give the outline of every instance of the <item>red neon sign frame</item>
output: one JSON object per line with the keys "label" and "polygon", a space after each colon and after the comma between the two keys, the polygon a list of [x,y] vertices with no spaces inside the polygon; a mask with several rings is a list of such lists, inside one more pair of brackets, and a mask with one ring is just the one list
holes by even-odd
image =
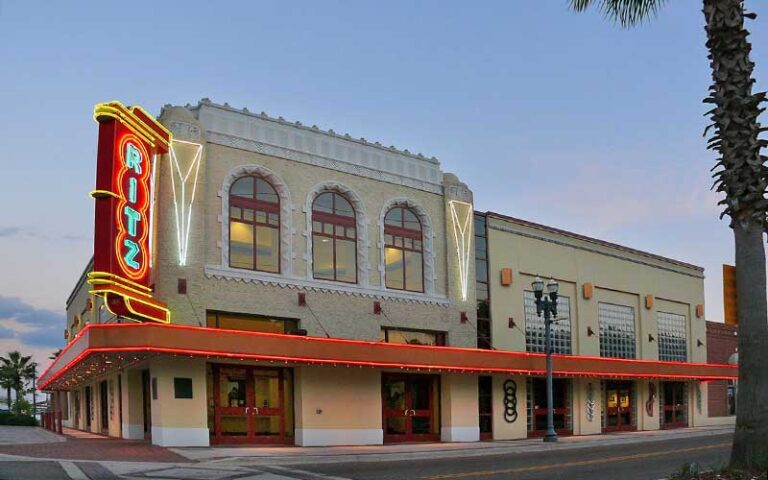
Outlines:
{"label": "red neon sign frame", "polygon": [[91,194],[95,199],[94,269],[89,275],[89,282],[94,286],[92,293],[102,296],[109,310],[114,314],[138,320],[148,320],[166,323],[170,321],[169,310],[152,296],[151,251],[153,214],[152,210],[154,164],[157,156],[168,152],[172,136],[168,130],[138,106],[127,107],[116,101],[95,106],[95,118],[99,125],[96,188]]}

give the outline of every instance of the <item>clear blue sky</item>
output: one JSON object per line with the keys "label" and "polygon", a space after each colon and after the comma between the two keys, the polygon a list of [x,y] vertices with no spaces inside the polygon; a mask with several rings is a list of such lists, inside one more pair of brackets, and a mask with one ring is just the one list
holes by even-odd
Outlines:
{"label": "clear blue sky", "polygon": [[[0,248],[4,265],[0,274],[0,351],[19,345],[40,355],[62,343],[64,302],[91,254],[92,202],[86,195],[94,184],[97,128],[90,116],[95,103],[113,99],[141,105],[157,115],[162,104],[194,104],[202,97],[311,124],[438,157],[445,171],[454,172],[474,189],[477,209],[497,211],[662,254],[706,267],[707,317],[722,319],[721,263],[733,261],[732,233],[718,217],[717,196],[709,191],[713,155],[704,148],[705,105],[701,103],[710,81],[700,0],[672,0],[655,20],[633,30],[622,30],[594,12],[578,15],[568,11],[566,0],[471,2],[444,1],[104,2],[45,2],[0,0],[0,205]],[[747,5],[760,15],[750,24],[759,89],[768,86],[768,1],[747,0]]]}

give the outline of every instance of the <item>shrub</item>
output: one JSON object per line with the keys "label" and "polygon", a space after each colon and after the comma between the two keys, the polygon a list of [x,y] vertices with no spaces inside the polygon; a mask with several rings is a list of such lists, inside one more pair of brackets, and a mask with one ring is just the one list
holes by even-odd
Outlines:
{"label": "shrub", "polygon": [[28,415],[19,415],[11,413],[5,412],[0,412],[0,425],[23,426],[37,426],[38,424],[37,420],[33,417]]}

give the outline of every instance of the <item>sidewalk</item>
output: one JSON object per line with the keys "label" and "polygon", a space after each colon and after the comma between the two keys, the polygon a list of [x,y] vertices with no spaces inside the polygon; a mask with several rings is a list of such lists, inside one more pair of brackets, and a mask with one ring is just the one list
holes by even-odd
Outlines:
{"label": "sidewalk", "polygon": [[0,426],[0,447],[7,445],[27,444],[31,444],[55,442],[63,442],[66,438],[39,427],[17,426]]}
{"label": "sidewalk", "polygon": [[17,457],[75,460],[117,461],[130,462],[134,461],[145,462],[187,463],[191,461],[165,448],[151,445],[148,441],[123,440],[64,428],[64,435],[59,435],[37,427],[22,427],[0,426],[0,456],[4,455]]}
{"label": "sidewalk", "polygon": [[712,436],[733,433],[733,426],[723,427],[717,426],[680,429],[617,433],[587,436],[561,437],[557,443],[544,443],[540,438],[519,440],[461,443],[441,443],[393,444],[368,446],[316,447],[198,447],[170,448],[174,452],[192,461],[223,465],[228,464],[247,465],[291,465],[328,463],[398,461],[403,460],[452,458],[457,456],[466,457],[523,453],[546,450],[558,450],[607,445],[626,445],[683,438]]}

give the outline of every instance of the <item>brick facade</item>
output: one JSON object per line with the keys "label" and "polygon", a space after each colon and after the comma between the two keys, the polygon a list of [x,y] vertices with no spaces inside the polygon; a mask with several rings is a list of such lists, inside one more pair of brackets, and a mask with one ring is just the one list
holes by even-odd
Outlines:
{"label": "brick facade", "polygon": [[[730,358],[737,350],[738,345],[737,326],[727,325],[722,323],[707,321],[707,363],[727,364]],[[708,383],[709,396],[708,394],[709,417],[715,417],[728,416],[728,400],[727,393],[728,381],[716,381]]]}

